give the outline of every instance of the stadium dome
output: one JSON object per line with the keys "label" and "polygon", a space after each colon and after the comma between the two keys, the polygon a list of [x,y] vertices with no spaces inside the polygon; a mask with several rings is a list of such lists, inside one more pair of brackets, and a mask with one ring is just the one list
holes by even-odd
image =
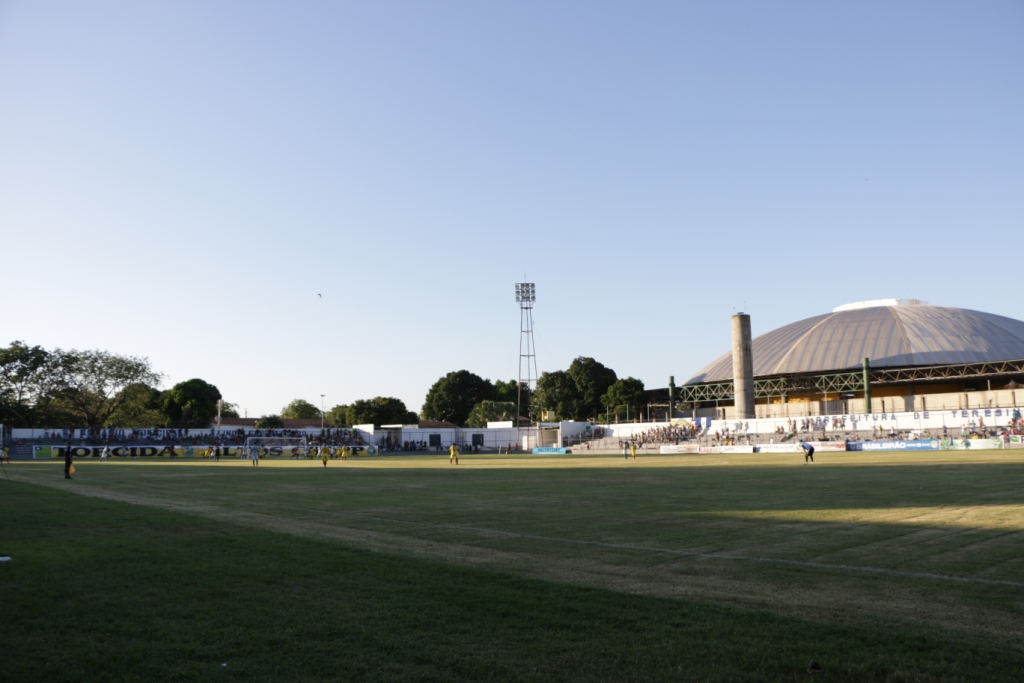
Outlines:
{"label": "stadium dome", "polygon": [[[919,300],[886,299],[839,306],[830,313],[795,322],[752,339],[753,368],[755,377],[836,372],[860,368],[864,358],[869,358],[872,369],[883,368],[963,364],[1024,359],[1024,321],[972,310],[929,305]],[[732,381],[732,352],[720,356],[688,380],[686,385]]]}

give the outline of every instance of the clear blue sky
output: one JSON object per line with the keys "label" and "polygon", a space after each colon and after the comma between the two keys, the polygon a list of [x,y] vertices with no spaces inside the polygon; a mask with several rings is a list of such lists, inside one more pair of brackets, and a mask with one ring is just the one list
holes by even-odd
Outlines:
{"label": "clear blue sky", "polygon": [[294,397],[329,406],[378,395],[400,397],[415,411],[435,379],[462,368],[492,379],[518,376],[519,317],[512,286],[525,278],[537,283],[536,340],[540,371],[563,369],[580,354],[655,387],[682,381],[729,348],[729,315],[749,310],[755,335],[851,301],[900,296],[1024,318],[1018,275],[1024,206],[1024,1],[758,2],[212,2],[64,2],[0,1],[0,346],[18,340],[51,348],[93,348],[148,357],[168,385],[199,376],[253,415],[276,413]]}

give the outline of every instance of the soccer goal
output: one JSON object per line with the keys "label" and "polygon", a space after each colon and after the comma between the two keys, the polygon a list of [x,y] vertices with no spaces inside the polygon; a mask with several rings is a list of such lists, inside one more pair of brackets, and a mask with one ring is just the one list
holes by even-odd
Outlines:
{"label": "soccer goal", "polygon": [[253,459],[255,453],[261,459],[269,456],[278,457],[301,458],[307,457],[307,442],[305,437],[247,437],[243,459]]}

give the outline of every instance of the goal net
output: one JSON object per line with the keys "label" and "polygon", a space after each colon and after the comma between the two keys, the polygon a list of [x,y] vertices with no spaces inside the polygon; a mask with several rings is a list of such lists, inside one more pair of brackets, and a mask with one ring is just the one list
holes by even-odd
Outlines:
{"label": "goal net", "polygon": [[293,457],[302,458],[307,457],[307,442],[305,437],[247,437],[243,459],[252,459],[258,454],[258,458],[275,457]]}

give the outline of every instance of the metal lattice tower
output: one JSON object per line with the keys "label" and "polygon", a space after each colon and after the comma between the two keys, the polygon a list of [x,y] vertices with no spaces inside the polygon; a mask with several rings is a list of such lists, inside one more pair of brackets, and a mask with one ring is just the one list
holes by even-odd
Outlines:
{"label": "metal lattice tower", "polygon": [[[519,371],[519,381],[517,393],[517,404],[516,425],[518,429],[521,412],[522,390],[524,384],[531,393],[535,390],[538,377],[533,332],[532,308],[536,298],[535,283],[515,283],[516,300],[521,310],[521,325]],[[527,411],[532,425],[532,400]]]}

